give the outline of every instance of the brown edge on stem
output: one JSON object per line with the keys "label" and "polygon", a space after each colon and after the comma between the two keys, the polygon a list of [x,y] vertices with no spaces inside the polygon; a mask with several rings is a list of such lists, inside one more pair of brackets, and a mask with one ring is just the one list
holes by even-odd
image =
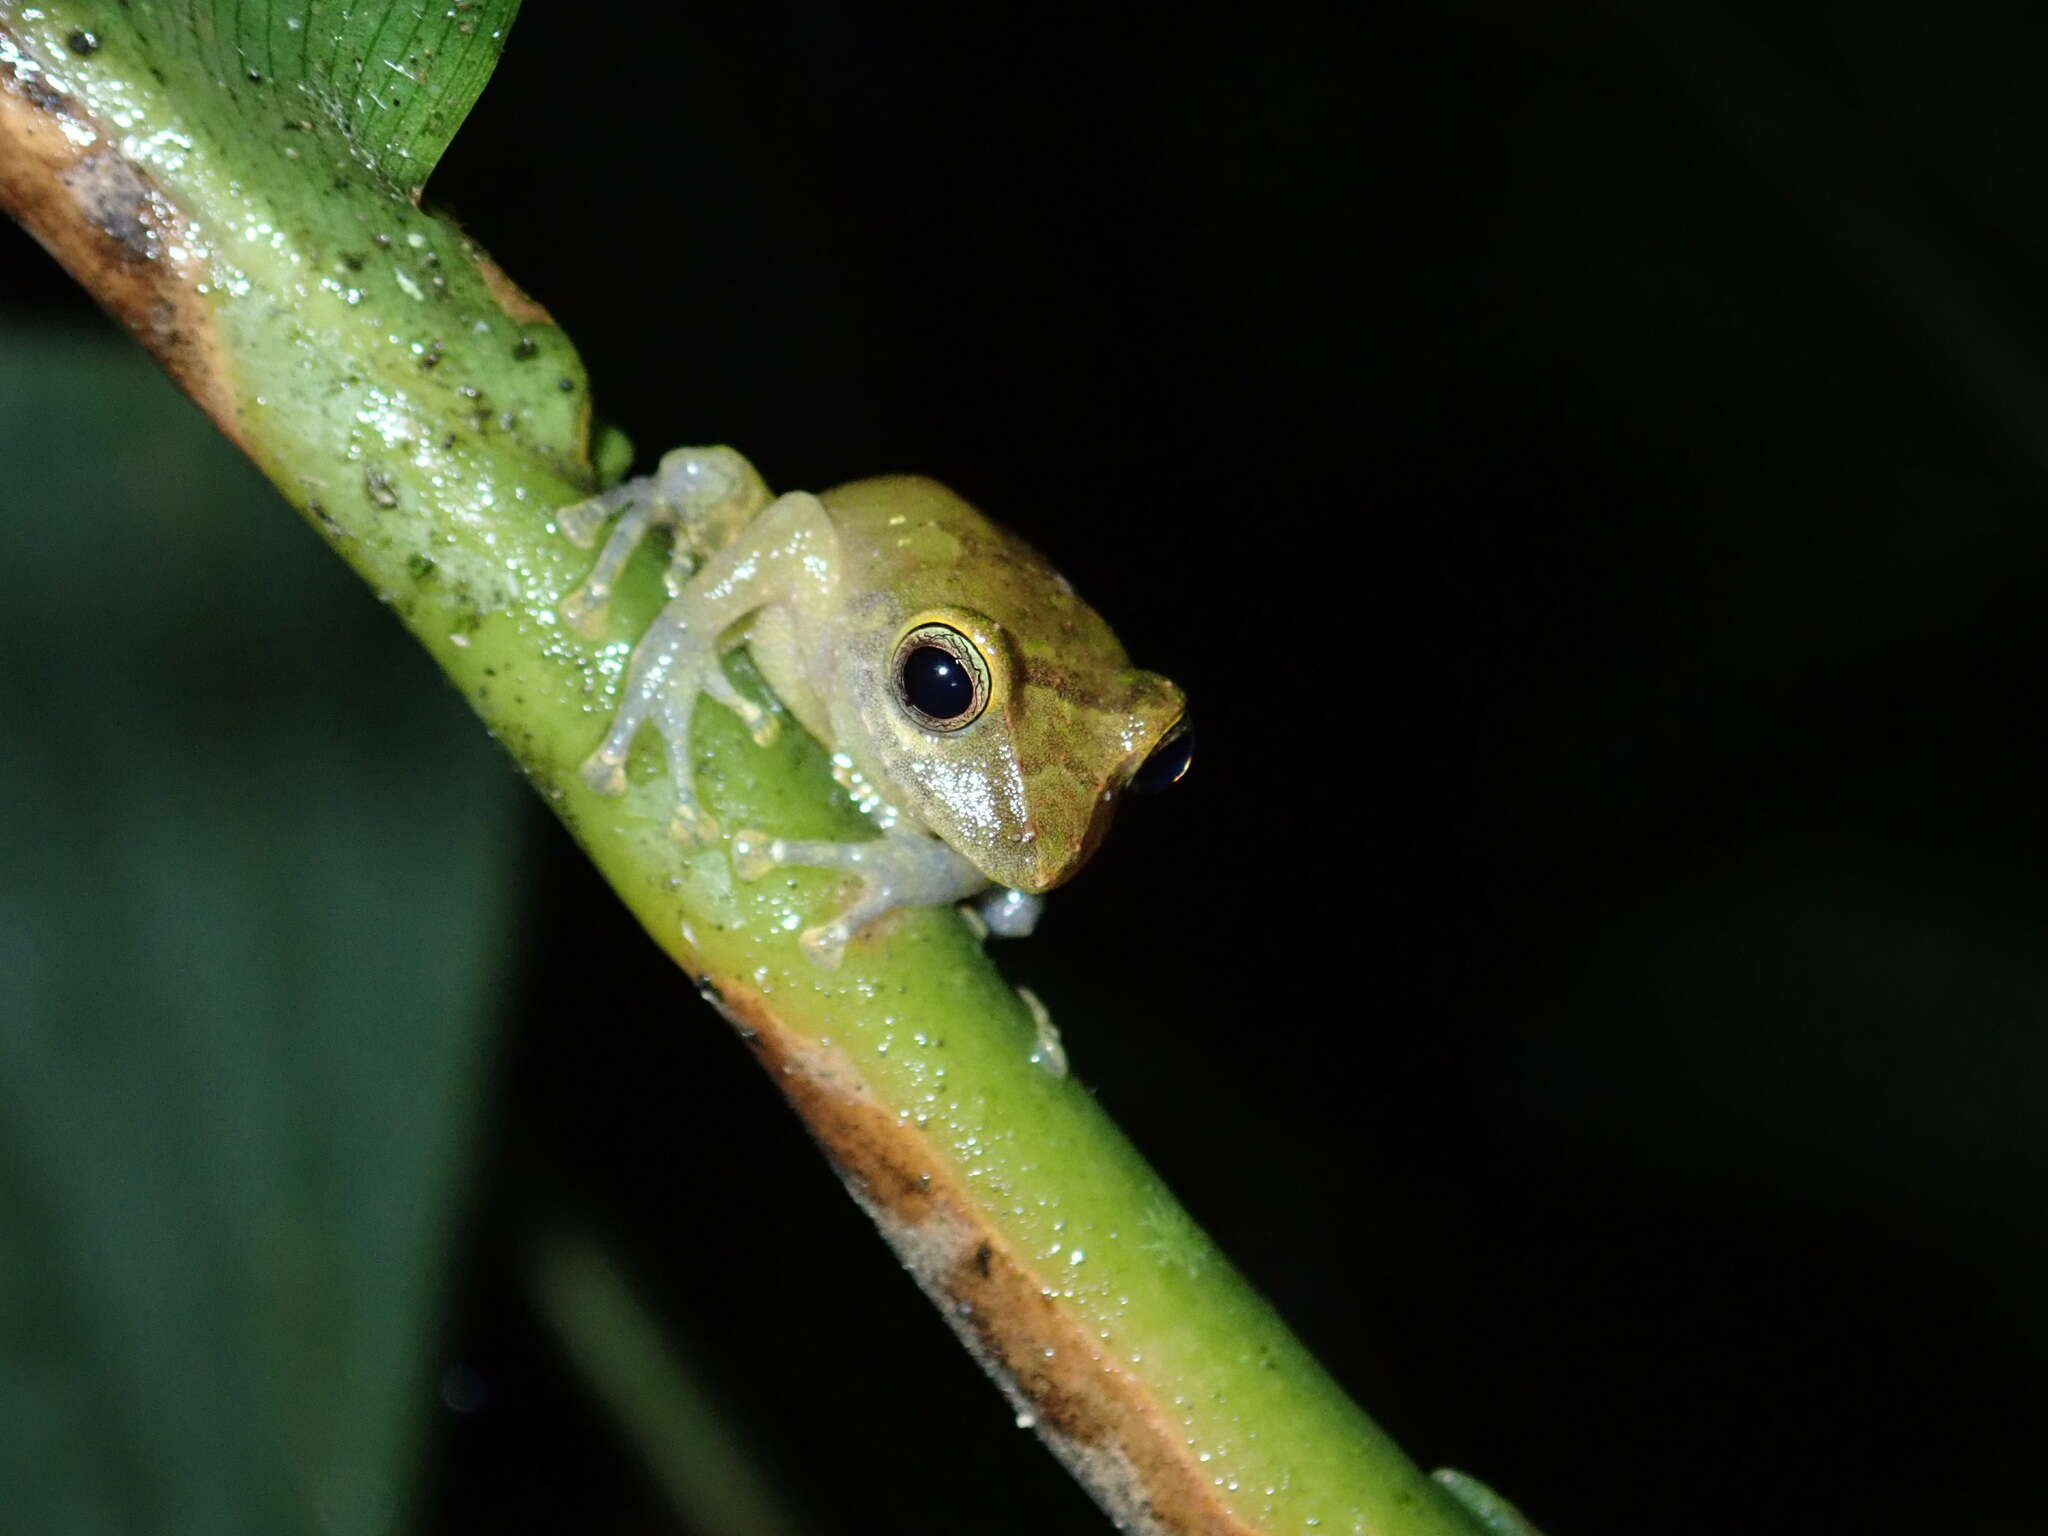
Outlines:
{"label": "brown edge on stem", "polygon": [[553,317],[543,305],[529,295],[490,257],[479,248],[465,241],[467,250],[491,297],[511,320],[520,325],[556,325]]}
{"label": "brown edge on stem", "polygon": [[1080,1483],[1089,1490],[1120,1529],[1150,1536],[1256,1536],[1258,1529],[1227,1508],[1148,1385],[1102,1354],[1099,1342],[996,1228],[925,1135],[877,1101],[844,1053],[787,1028],[758,994],[737,980],[721,978],[700,988],[754,1052],[839,1172],[843,1181],[972,1355]]}
{"label": "brown edge on stem", "polygon": [[9,56],[0,57],[0,204],[120,323],[146,347],[173,380],[239,448],[247,449],[207,301],[197,289],[206,272],[204,249],[178,208],[142,167],[121,151],[119,137],[31,62],[32,54],[17,34],[0,24]]}

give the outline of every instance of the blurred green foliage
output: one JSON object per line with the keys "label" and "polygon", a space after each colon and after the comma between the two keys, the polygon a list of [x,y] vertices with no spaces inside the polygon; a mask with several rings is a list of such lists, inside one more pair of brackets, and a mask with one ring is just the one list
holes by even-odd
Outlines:
{"label": "blurred green foliage", "polygon": [[[1177,802],[1136,817],[1004,967],[1050,1000],[1084,1075],[1231,1252],[1412,1446],[1478,1472],[1561,1536],[1608,1532],[2034,1532],[2046,1528],[2024,1467],[2039,1448],[2048,997],[2040,642],[2048,532],[2031,395],[1993,390],[1951,317],[1993,314],[2004,355],[2048,356],[2038,13],[2015,2],[1534,10],[1462,3],[1373,14],[1369,47],[1343,49],[1321,8],[1175,14],[1111,7],[1070,28],[1005,8],[690,7],[644,15],[597,49],[577,8],[534,6],[436,186],[491,249],[571,326],[613,410],[650,448],[694,435],[746,443],[786,485],[908,465],[938,470],[1029,529],[1142,652],[1198,688],[1205,759]],[[904,1531],[1086,1529],[1079,1496],[1008,1421],[708,1014],[591,1037],[591,1017],[675,1019],[675,975],[560,839],[530,943],[500,1182],[528,1189],[537,1164],[625,1246],[667,1314],[720,1319],[692,1348],[828,1529],[856,1527],[833,1493],[857,1485]],[[467,1348],[494,1394],[447,1435],[433,1528],[641,1530],[653,1523],[633,1473],[526,1318],[512,1221],[468,1287]],[[18,556],[44,501],[8,491],[9,608],[7,686],[49,688],[41,655],[127,601],[109,582],[199,559],[169,521],[31,575]],[[277,600],[291,558],[319,577],[318,548],[274,505],[242,534],[283,552],[234,594],[199,585],[223,664],[186,681],[200,698],[248,663],[229,607]],[[0,1457],[68,1455],[87,1489],[118,1483],[111,1414],[60,1435],[7,1390]],[[1300,924],[1245,922],[1280,847],[1346,849],[1291,873],[1303,909],[1343,925],[1345,966],[1302,967]],[[1329,708],[1328,666],[1279,667],[1267,638],[1282,627],[1309,661],[1337,658],[1365,752],[1274,751],[1275,733]],[[128,455],[91,426],[95,474],[149,481],[217,447],[195,415]],[[9,306],[81,302],[46,259],[9,230]],[[373,617],[350,675],[373,692],[423,668]],[[1869,227],[1941,258],[1934,283],[1902,286],[1854,234]],[[1258,465],[1258,500],[1215,507],[1218,444]],[[6,1349],[52,1352],[10,1279]],[[7,855],[4,919],[52,877]],[[1778,62],[1762,80],[1724,45],[1731,16]],[[1392,1263],[1363,1206],[1399,1210],[1412,1240]],[[902,1414],[916,1413],[915,1477],[875,1487],[905,1450]],[[63,516],[93,522],[104,490],[79,475]],[[1213,603],[1219,557],[1258,573]],[[90,1271],[44,1283],[82,1297],[110,1283]],[[1146,1010],[1096,1010],[1141,976]],[[1707,50],[1670,19],[1717,22]],[[10,1167],[23,1118],[0,1104]],[[1216,1114],[1250,1102],[1249,1138]],[[53,750],[56,789],[84,764]]]}
{"label": "blurred green foliage", "polygon": [[522,787],[423,654],[138,351],[112,335],[56,329],[0,332],[0,461],[7,475],[0,545],[0,977],[0,1526],[41,1536],[120,1531],[377,1533],[395,1528],[417,1475],[430,1344],[471,1161],[521,837]]}

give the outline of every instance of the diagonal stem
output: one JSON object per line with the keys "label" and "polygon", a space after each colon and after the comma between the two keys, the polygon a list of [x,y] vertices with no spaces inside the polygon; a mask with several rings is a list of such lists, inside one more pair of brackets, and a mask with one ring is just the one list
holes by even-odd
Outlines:
{"label": "diagonal stem", "polygon": [[[208,71],[155,66],[191,40],[168,9],[47,0],[32,10],[0,0],[0,200],[151,351],[426,646],[652,936],[746,1038],[911,1274],[1029,1423],[1122,1527],[1153,1532],[1372,1531],[1380,1536],[1458,1536],[1474,1527],[1341,1390],[1209,1242],[1079,1083],[1042,1067],[1033,1015],[955,913],[902,913],[879,939],[820,971],[795,942],[839,898],[831,875],[804,870],[749,886],[734,881],[724,849],[686,856],[667,837],[667,783],[642,758],[622,800],[595,795],[575,771],[613,710],[625,653],[660,601],[658,562],[650,553],[626,571],[603,635],[578,635],[559,615],[590,559],[560,534],[551,511],[588,494],[595,480],[585,440],[588,392],[571,348],[545,315],[453,228],[371,173],[369,152],[308,134],[289,156],[219,117]],[[863,836],[867,825],[834,784],[822,749],[796,732],[769,749],[725,710],[705,709],[695,739],[699,789],[722,825],[770,828],[777,836]],[[66,53],[67,32],[107,39],[88,58]],[[157,24],[124,30],[124,16],[149,10]]]}

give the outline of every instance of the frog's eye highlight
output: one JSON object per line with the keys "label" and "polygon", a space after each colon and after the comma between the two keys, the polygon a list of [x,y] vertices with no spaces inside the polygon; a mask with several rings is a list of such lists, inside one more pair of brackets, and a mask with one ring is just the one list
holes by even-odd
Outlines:
{"label": "frog's eye highlight", "polygon": [[1182,722],[1156,747],[1130,778],[1128,789],[1135,794],[1151,794],[1167,788],[1184,777],[1191,766],[1195,740],[1193,727],[1184,717]]}
{"label": "frog's eye highlight", "polygon": [[986,661],[969,638],[949,626],[935,623],[914,627],[898,644],[893,668],[898,703],[920,724],[938,731],[958,730],[973,722],[985,709],[991,692]]}

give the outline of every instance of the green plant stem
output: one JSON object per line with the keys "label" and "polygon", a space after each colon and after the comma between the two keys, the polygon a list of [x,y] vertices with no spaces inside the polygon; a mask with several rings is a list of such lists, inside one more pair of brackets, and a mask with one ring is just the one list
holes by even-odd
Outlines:
{"label": "green plant stem", "polygon": [[[592,489],[586,383],[568,341],[452,226],[424,212],[382,171],[405,155],[355,138],[346,92],[324,77],[293,81],[288,48],[235,69],[282,34],[274,17],[231,60],[222,39],[231,23],[192,1],[0,3],[0,196],[163,361],[432,654],[647,930],[741,1028],[904,1261],[1015,1405],[1112,1513],[1134,1528],[1179,1531],[1370,1531],[1383,1536],[1449,1536],[1473,1529],[1460,1504],[1416,1468],[1348,1398],[1223,1258],[1079,1084],[1036,1065],[1032,1016],[958,915],[941,909],[906,914],[828,973],[801,953],[795,936],[835,903],[838,881],[808,870],[741,885],[722,849],[684,856],[668,835],[669,787],[650,749],[619,800],[595,795],[575,771],[613,711],[628,653],[661,599],[651,554],[636,566],[599,641],[567,629],[556,606],[588,567],[550,515]],[[751,825],[794,837],[859,837],[867,825],[833,784],[822,749],[801,735],[761,750],[725,710],[699,709],[698,788],[724,827]],[[450,31],[431,59],[412,36],[386,60],[375,28],[336,56],[367,80],[380,62],[424,92],[463,40]],[[252,130],[311,102],[298,134]],[[377,8],[314,7],[308,30]],[[504,5],[465,14],[510,21]]]}

